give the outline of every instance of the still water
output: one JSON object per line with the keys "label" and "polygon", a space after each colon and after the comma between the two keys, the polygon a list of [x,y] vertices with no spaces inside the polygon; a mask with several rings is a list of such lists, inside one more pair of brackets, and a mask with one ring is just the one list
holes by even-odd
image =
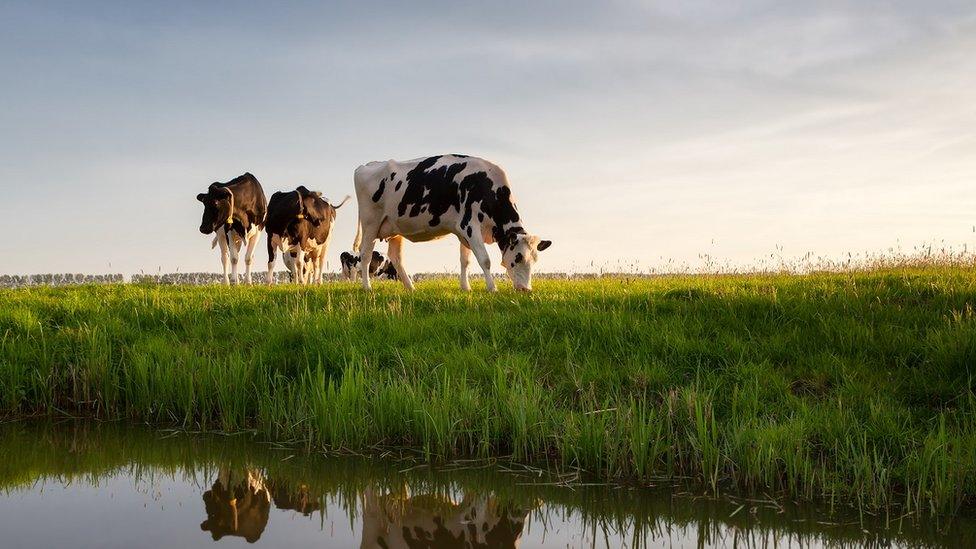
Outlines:
{"label": "still water", "polygon": [[459,461],[433,468],[398,456],[330,457],[298,448],[262,443],[247,434],[227,436],[153,430],[116,424],[14,422],[0,425],[0,548],[89,547],[93,548],[290,547],[417,548],[662,547],[976,546],[976,521],[965,515],[950,522],[864,515],[822,506],[802,506],[771,497],[712,497],[667,483],[654,487],[621,487],[587,482],[574,472],[558,473],[501,462]]}

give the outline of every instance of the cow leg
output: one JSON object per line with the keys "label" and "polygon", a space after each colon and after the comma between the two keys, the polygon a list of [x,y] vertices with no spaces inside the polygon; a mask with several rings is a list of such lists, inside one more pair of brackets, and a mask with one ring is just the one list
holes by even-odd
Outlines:
{"label": "cow leg", "polygon": [[290,282],[297,283],[297,273],[295,267],[295,252],[287,247],[289,246],[284,246],[283,256],[283,260],[290,277]]}
{"label": "cow leg", "polygon": [[323,248],[316,259],[315,265],[316,269],[316,284],[323,284],[323,268],[325,261],[324,259],[326,252],[325,248]]}
{"label": "cow leg", "polygon": [[314,268],[315,274],[314,278],[316,284],[323,284],[323,267],[328,248],[330,238],[326,238],[325,242],[319,246],[314,263]]}
{"label": "cow leg", "polygon": [[246,275],[245,273],[246,283],[250,286],[252,283],[251,270],[253,255],[260,236],[260,232],[255,232],[248,240],[245,255],[245,267]]}
{"label": "cow leg", "polygon": [[[414,286],[411,278],[407,273],[403,264],[402,253],[402,248],[404,240],[402,236],[393,236],[388,241],[388,259],[396,269],[398,277],[407,290],[413,290]],[[371,257],[371,251],[369,256],[364,254],[363,257]]]}
{"label": "cow leg", "polygon": [[495,292],[496,288],[495,283],[490,271],[490,257],[480,233],[476,233],[468,242],[470,247],[483,271],[485,278],[488,292]]}
{"label": "cow leg", "polygon": [[266,282],[269,286],[275,284],[274,273],[274,268],[276,260],[276,253],[277,245],[275,241],[277,237],[273,237],[269,232],[267,239],[268,261],[267,277]]}
{"label": "cow leg", "polygon": [[[238,272],[238,267],[240,252],[242,241],[234,239],[232,235],[228,237],[229,243],[229,251],[232,275],[232,280],[235,285],[241,284],[240,283]],[[233,231],[229,234],[233,235]]]}
{"label": "cow leg", "polygon": [[470,262],[471,254],[471,250],[464,241],[460,241],[460,283],[462,291],[471,291],[467,270]]}
{"label": "cow leg", "polygon": [[364,224],[362,228],[363,230],[362,246],[360,252],[360,266],[362,285],[364,289],[371,290],[369,267],[371,262],[367,259],[372,257],[372,253],[375,245],[377,234],[377,227],[371,227]]}
{"label": "cow leg", "polygon": [[313,284],[317,283],[317,271],[318,257],[315,252],[307,252],[307,258],[311,258],[306,262],[308,269],[308,273],[306,274],[308,282],[308,284]]}
{"label": "cow leg", "polygon": [[217,240],[220,252],[223,274],[223,285],[230,285],[228,274],[229,270],[229,255],[226,231],[222,228],[218,229]]}
{"label": "cow leg", "polygon": [[296,273],[297,277],[296,279],[299,284],[306,284],[305,251],[299,246],[297,250],[297,254],[295,257]]}

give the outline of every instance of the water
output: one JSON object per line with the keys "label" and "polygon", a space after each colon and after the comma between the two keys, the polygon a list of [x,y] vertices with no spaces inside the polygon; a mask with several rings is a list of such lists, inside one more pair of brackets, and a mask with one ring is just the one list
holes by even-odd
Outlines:
{"label": "water", "polygon": [[432,467],[401,457],[330,457],[290,447],[260,443],[248,434],[225,436],[159,431],[115,424],[17,422],[0,425],[0,547],[184,548],[201,547],[428,547],[679,547],[976,546],[976,522],[966,514],[948,523],[928,517],[919,521],[864,515],[823,506],[799,505],[766,497],[714,497],[666,483],[653,487],[623,487],[593,483],[572,472],[557,473],[499,462],[463,461]]}

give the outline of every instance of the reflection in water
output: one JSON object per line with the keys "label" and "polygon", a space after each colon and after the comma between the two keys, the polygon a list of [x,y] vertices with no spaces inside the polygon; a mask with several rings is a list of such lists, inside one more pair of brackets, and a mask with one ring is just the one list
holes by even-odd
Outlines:
{"label": "reflection in water", "polygon": [[517,547],[529,510],[509,502],[503,502],[493,495],[465,494],[459,504],[440,494],[407,495],[407,489],[379,496],[372,488],[364,492],[362,548],[405,549],[423,548],[462,549]]}
{"label": "reflection in water", "polygon": [[238,469],[222,467],[218,477],[212,488],[203,494],[207,518],[200,526],[202,530],[209,531],[215,541],[225,536],[235,536],[242,537],[252,544],[259,539],[268,522],[271,499],[260,472],[253,469]]}
{"label": "reflection in water", "polygon": [[393,549],[474,547],[577,547],[720,546],[761,547],[832,545],[920,546],[937,545],[976,546],[976,526],[970,510],[951,522],[929,517],[914,522],[897,514],[875,517],[812,505],[794,505],[785,498],[751,497],[698,498],[681,495],[671,488],[653,490],[592,485],[568,487],[538,471],[518,473],[509,468],[470,462],[439,470],[387,460],[291,455],[241,437],[215,437],[159,432],[123,426],[72,422],[64,424],[0,424],[0,547],[215,547],[214,541],[229,546],[240,540],[270,547],[311,545]]}
{"label": "reflection in water", "polygon": [[321,501],[311,496],[309,488],[306,484],[299,484],[294,490],[287,481],[278,482],[270,481],[269,483],[272,499],[277,509],[296,511],[307,517],[313,513],[322,509]]}
{"label": "reflection in water", "polygon": [[[530,509],[510,501],[502,501],[494,495],[466,494],[460,502],[456,502],[446,495],[433,493],[409,496],[406,486],[399,490],[380,495],[375,488],[366,488],[362,498],[362,548],[468,548],[472,549],[517,547]],[[207,517],[200,525],[201,529],[210,533],[214,542],[226,536],[240,537],[251,543],[258,541],[267,526],[272,500],[276,509],[296,511],[306,516],[321,509],[320,502],[311,500],[307,485],[302,484],[293,489],[287,482],[266,482],[260,471],[254,468],[221,467],[211,489],[204,492],[202,496]]]}

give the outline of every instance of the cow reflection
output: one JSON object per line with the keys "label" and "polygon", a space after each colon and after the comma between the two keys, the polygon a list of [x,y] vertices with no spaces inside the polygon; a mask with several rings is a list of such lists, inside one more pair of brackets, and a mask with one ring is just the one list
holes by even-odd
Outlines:
{"label": "cow reflection", "polygon": [[297,488],[291,486],[286,483],[281,483],[269,480],[268,484],[275,507],[282,510],[292,510],[300,513],[305,516],[309,516],[314,512],[321,510],[321,503],[319,499],[311,497],[307,485],[301,483]]}
{"label": "cow reflection", "polygon": [[271,503],[271,498],[261,473],[253,469],[241,469],[221,468],[217,479],[210,490],[206,491],[203,495],[207,519],[201,523],[201,529],[210,532],[214,541],[226,536],[234,536],[243,537],[248,543],[254,543],[259,539],[267,525]]}
{"label": "cow reflection", "polygon": [[518,547],[530,506],[502,502],[494,496],[465,494],[461,502],[457,504],[449,498],[437,495],[420,495],[409,497],[403,492],[380,496],[370,489],[364,493],[363,512],[363,536],[361,548],[406,549],[428,548],[432,549],[469,548],[513,548]]}

